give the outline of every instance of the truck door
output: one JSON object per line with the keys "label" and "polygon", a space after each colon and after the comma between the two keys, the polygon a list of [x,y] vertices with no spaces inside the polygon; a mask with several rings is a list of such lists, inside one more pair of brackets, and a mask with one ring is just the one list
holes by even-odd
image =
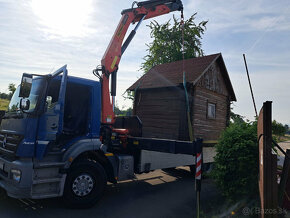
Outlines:
{"label": "truck door", "polygon": [[47,149],[48,144],[56,141],[57,137],[61,135],[63,130],[63,121],[64,109],[65,97],[67,81],[67,72],[66,65],[52,74],[53,75],[48,85],[48,88],[45,100],[45,111],[42,116],[41,114],[38,133],[38,138],[36,152],[36,157],[39,158],[43,157],[44,154]]}

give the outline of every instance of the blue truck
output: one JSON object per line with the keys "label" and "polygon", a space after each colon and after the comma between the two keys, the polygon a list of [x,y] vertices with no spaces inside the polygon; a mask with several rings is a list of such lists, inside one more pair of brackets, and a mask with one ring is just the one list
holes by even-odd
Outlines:
{"label": "blue truck", "polygon": [[[198,140],[192,142],[147,138],[142,137],[142,123],[136,116],[128,117],[115,117],[110,110],[106,112],[106,107],[113,106],[113,102],[110,101],[107,82],[112,74],[112,91],[115,85],[116,71],[121,55],[128,45],[128,40],[120,47],[119,37],[126,34],[126,25],[139,20],[137,27],[145,19],[175,10],[182,10],[182,5],[180,1],[172,0],[158,0],[137,3],[137,7],[129,9],[123,11],[121,20],[102,61],[102,67],[93,71],[101,80],[96,81],[70,76],[68,76],[67,66],[63,66],[52,74],[40,75],[24,73],[20,84],[13,95],[7,110],[2,118],[0,129],[0,186],[10,197],[38,199],[57,197],[63,196],[65,203],[73,207],[83,208],[93,206],[102,195],[108,182],[115,183],[119,181],[131,179],[137,174],[159,169],[194,164],[194,157],[202,142]],[[116,51],[116,46],[119,50],[118,61],[110,50]],[[136,27],[128,37],[130,42],[136,31]],[[98,70],[103,74],[99,75]]]}

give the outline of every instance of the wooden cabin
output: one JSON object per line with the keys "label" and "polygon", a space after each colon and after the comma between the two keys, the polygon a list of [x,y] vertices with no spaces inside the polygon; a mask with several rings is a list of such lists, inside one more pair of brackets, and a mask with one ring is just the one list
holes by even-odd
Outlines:
{"label": "wooden cabin", "polygon": [[190,119],[193,129],[193,134],[194,138],[200,137],[206,140],[217,140],[221,133],[229,123],[230,107],[231,102],[236,100],[235,94],[224,62],[221,53],[195,58],[184,60],[185,82],[189,101],[186,103],[185,91],[183,83],[183,61],[177,61],[156,66],[151,69],[127,89],[135,92],[133,108],[133,114],[138,116],[143,123],[142,136],[147,137],[166,138],[178,140],[189,140],[187,105],[190,107]]}

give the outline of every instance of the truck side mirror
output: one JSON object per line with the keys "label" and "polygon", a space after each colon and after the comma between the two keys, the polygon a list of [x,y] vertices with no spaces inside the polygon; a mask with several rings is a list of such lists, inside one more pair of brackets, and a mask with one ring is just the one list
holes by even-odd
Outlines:
{"label": "truck side mirror", "polygon": [[20,86],[19,97],[28,98],[30,94],[32,85],[32,77],[34,77],[30,74],[24,73],[23,74]]}
{"label": "truck side mirror", "polygon": [[29,110],[30,106],[30,100],[28,99],[21,99],[20,102],[20,109],[23,110]]}

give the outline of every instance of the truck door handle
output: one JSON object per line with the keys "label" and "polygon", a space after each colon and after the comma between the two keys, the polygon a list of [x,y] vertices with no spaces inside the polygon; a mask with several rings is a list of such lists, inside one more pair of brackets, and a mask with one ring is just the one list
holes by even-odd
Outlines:
{"label": "truck door handle", "polygon": [[54,122],[51,126],[51,129],[56,129],[57,127],[57,126]]}

